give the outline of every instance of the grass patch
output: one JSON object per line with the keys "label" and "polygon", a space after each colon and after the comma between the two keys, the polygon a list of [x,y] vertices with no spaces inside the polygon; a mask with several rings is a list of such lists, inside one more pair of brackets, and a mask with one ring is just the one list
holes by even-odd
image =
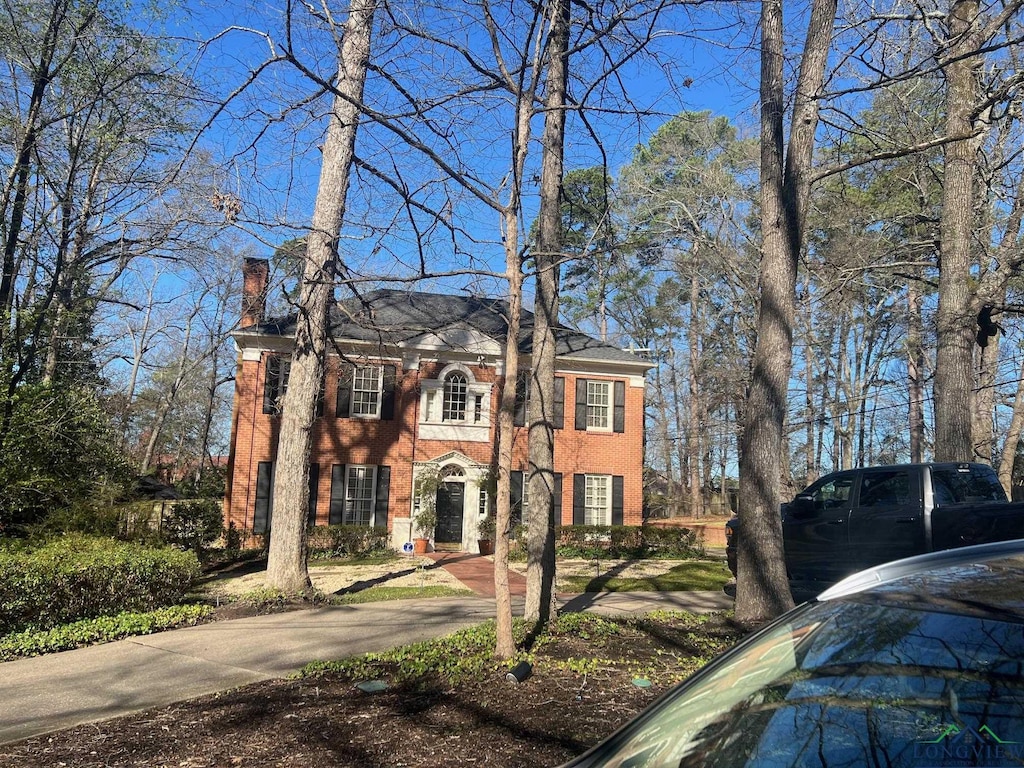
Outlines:
{"label": "grass patch", "polygon": [[464,589],[438,585],[420,587],[403,587],[375,586],[355,592],[343,594],[330,599],[331,604],[347,605],[385,601],[425,598],[434,598],[473,595],[472,591]]}
{"label": "grass patch", "polygon": [[[376,653],[371,653],[335,661],[320,661],[309,664],[300,671],[299,677],[314,677],[326,674],[338,674],[353,679],[387,678],[393,682],[411,682],[427,676],[436,676],[453,685],[463,680],[486,673],[493,673],[506,666],[508,662],[496,662],[492,656],[496,641],[495,624],[491,621],[461,630],[446,637],[424,641]],[[524,633],[522,621],[516,621],[517,640],[521,641]]]}
{"label": "grass patch", "polygon": [[9,634],[0,638],[0,661],[68,650],[99,643],[108,642],[131,636],[143,635],[178,627],[196,625],[213,611],[209,605],[177,605],[146,612],[125,612],[115,615],[82,620],[44,630],[26,630]]}
{"label": "grass patch", "polygon": [[560,581],[560,589],[573,593],[592,592],[682,591],[720,590],[732,577],[724,563],[716,561],[687,561],[677,565],[665,573],[640,577],[622,577],[609,573],[594,577],[590,576],[572,576]]}

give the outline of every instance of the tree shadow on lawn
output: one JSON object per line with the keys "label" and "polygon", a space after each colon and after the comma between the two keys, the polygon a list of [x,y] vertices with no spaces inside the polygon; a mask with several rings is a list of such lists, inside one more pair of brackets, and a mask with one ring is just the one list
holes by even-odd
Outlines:
{"label": "tree shadow on lawn", "polygon": [[431,571],[442,567],[440,562],[434,561],[428,564],[421,564],[403,569],[386,573],[374,578],[357,581],[332,593],[335,596],[350,595],[365,591],[374,587],[385,585],[394,580],[421,572]]}

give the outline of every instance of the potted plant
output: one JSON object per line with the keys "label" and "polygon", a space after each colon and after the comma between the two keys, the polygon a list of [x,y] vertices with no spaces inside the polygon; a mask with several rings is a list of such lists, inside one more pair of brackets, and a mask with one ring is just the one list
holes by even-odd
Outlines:
{"label": "potted plant", "polygon": [[478,521],[478,547],[480,555],[493,555],[496,525],[495,514],[491,511]]}
{"label": "potted plant", "polygon": [[414,520],[414,526],[417,536],[413,539],[414,554],[424,554],[427,552],[429,541],[433,535],[437,520],[437,516],[433,502],[429,503],[425,501],[421,503],[421,507]]}
{"label": "potted plant", "polygon": [[437,492],[444,480],[436,468],[432,470],[426,470],[416,478],[414,488],[418,501],[419,508],[415,515],[413,523],[415,535],[413,540],[414,554],[425,554],[437,523],[436,500]]}

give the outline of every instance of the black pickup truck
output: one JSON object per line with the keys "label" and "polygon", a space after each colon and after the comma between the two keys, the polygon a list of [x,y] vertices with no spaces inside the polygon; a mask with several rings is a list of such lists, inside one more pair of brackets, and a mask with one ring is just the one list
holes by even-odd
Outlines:
{"label": "black pickup truck", "polygon": [[[994,471],[988,465],[960,463],[927,463],[861,468],[832,473],[818,480],[781,508],[787,571],[795,596],[813,595],[854,572],[895,559],[974,544],[1024,538],[1024,503],[1009,503]],[[727,554],[731,571],[736,574],[736,544],[741,531],[737,517],[727,523]]]}

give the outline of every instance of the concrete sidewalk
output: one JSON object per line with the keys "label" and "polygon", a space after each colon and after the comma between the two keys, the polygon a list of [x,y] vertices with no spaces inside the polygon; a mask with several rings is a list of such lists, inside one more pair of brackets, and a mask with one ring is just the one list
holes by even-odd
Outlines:
{"label": "concrete sidewalk", "polygon": [[388,648],[440,636],[494,617],[494,601],[473,597],[326,607],[213,623],[0,664],[0,744],[76,725],[143,710],[268,679],[286,677],[313,660],[334,659]]}
{"label": "concrete sidewalk", "polygon": [[[264,680],[289,676],[311,661],[337,659],[356,654],[382,650],[446,634],[494,617],[494,599],[475,596],[327,607],[207,624],[61,653],[0,664],[0,744],[48,733],[67,727],[136,712]],[[729,608],[732,601],[721,592],[692,593],[594,593],[561,597],[561,610],[592,611],[607,614],[640,613],[662,608],[700,612]],[[522,615],[522,597],[513,598],[513,612]],[[481,570],[482,563],[468,562],[468,566]]]}

